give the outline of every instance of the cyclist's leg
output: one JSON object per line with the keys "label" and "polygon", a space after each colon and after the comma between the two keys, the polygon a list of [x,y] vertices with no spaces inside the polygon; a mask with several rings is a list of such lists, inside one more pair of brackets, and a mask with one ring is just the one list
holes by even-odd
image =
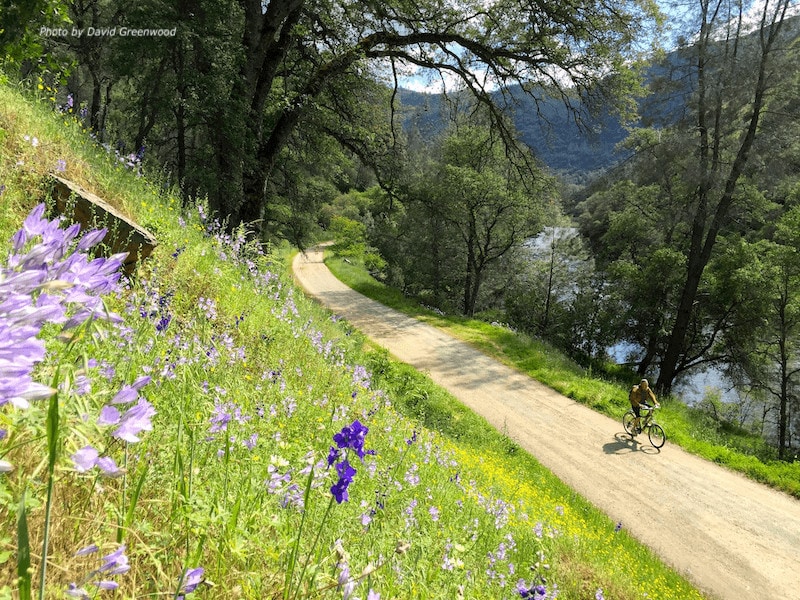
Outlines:
{"label": "cyclist's leg", "polygon": [[643,422],[642,427],[648,426],[652,418],[652,406],[647,404],[643,403],[640,408],[642,408],[646,411],[642,419]]}

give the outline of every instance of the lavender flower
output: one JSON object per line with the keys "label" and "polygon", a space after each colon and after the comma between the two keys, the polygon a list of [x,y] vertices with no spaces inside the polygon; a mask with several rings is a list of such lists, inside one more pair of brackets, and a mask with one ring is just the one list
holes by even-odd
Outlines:
{"label": "lavender flower", "polygon": [[90,470],[95,466],[96,466],[99,455],[98,451],[90,445],[87,445],[71,455],[75,468],[79,472],[86,472]]}
{"label": "lavender flower", "polygon": [[97,420],[97,424],[103,426],[115,425],[119,423],[121,418],[121,413],[115,406],[107,405],[102,408]]}
{"label": "lavender flower", "polygon": [[69,584],[68,588],[64,591],[68,596],[82,600],[91,600],[91,596],[89,595],[88,591],[83,588],[79,587],[75,582]]}
{"label": "lavender flower", "polygon": [[253,433],[247,439],[242,442],[245,447],[250,451],[254,450],[257,445],[258,439],[258,433]]}
{"label": "lavender flower", "polygon": [[114,552],[103,557],[104,564],[98,569],[97,573],[106,573],[109,575],[114,575],[127,572],[130,568],[127,557],[124,554],[126,547],[124,543]]}
{"label": "lavender flower", "polygon": [[99,547],[95,544],[91,544],[80,549],[73,555],[76,556],[86,556],[93,553],[98,551]]}
{"label": "lavender flower", "polygon": [[355,580],[351,579],[349,567],[346,562],[337,564],[340,570],[337,580],[338,585],[342,592],[342,596],[343,600],[348,600],[351,596],[355,588],[357,583]]}
{"label": "lavender flower", "polygon": [[114,460],[110,457],[106,456],[98,459],[96,463],[99,468],[105,476],[113,478],[119,477],[123,475],[123,471],[119,468]]}
{"label": "lavender flower", "polygon": [[128,410],[122,417],[118,428],[112,433],[113,437],[132,443],[140,441],[139,434],[143,431],[152,431],[151,417],[156,414],[156,410],[147,400],[140,398],[137,404]]}
{"label": "lavender flower", "polygon": [[44,343],[37,338],[45,323],[63,324],[65,328],[75,326],[101,313],[102,302],[101,295],[116,290],[123,255],[90,261],[82,251],[96,243],[97,235],[73,248],[73,241],[81,228],[76,224],[62,230],[59,218],[49,221],[44,218],[45,204],[39,204],[25,219],[21,228],[12,237],[12,251],[5,265],[0,267],[0,406],[10,402],[20,408],[27,408],[30,400],[43,399],[53,394],[54,390],[34,381],[31,376],[34,366],[45,358]]}
{"label": "lavender flower", "polygon": [[194,592],[198,586],[203,580],[204,568],[200,567],[193,569],[186,569],[182,577],[177,597],[179,600],[183,600],[186,594]]}
{"label": "lavender flower", "polygon": [[98,581],[95,581],[94,584],[98,589],[105,590],[113,590],[118,589],[119,585],[117,582],[110,580],[102,580]]}
{"label": "lavender flower", "polygon": [[[107,577],[125,573],[131,569],[125,552],[126,546],[122,544],[118,549],[102,558],[103,563],[99,568],[90,572],[80,585],[74,582],[69,584],[65,592],[70,597],[86,600],[96,597],[96,592],[93,596],[82,586],[89,582],[98,590],[116,590],[120,585]],[[93,544],[76,551],[75,556],[85,556],[94,553],[100,548]],[[106,579],[96,579],[100,576]]]}

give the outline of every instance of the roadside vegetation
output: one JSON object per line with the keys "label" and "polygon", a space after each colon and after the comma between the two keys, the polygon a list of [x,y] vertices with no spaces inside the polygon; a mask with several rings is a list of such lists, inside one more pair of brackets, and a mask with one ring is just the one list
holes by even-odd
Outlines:
{"label": "roadside vegetation", "polygon": [[[266,253],[208,217],[203,203],[182,203],[172,190],[140,175],[136,161],[95,145],[71,115],[0,86],[0,529],[0,598],[110,597],[233,598],[560,598],[575,599],[702,598],[700,593],[627,534],[625,523],[612,523],[499,433],[417,372],[373,349],[357,331],[308,300],[292,285],[281,252]],[[115,258],[92,258],[101,235],[73,229],[48,212],[48,174],[56,172],[104,198],[156,235],[160,244],[131,280],[120,276]]]}
{"label": "roadside vegetation", "polygon": [[[345,259],[330,251],[326,255],[326,263],[335,275],[353,289],[375,300],[444,330],[472,344],[486,353],[542,382],[555,390],[612,418],[619,419],[629,407],[628,390],[639,379],[635,372],[611,363],[599,363],[584,367],[571,360],[556,348],[539,339],[516,331],[501,323],[447,314],[430,308],[375,279],[355,255]],[[658,420],[665,428],[670,441],[695,454],[794,496],[800,498],[800,462],[787,463],[776,459],[774,450],[762,438],[723,418],[724,405],[712,394],[696,407],[690,407],[678,397],[662,398]]]}

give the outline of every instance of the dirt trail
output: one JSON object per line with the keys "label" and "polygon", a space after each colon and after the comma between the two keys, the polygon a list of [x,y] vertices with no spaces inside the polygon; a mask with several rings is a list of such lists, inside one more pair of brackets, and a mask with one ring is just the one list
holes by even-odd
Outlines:
{"label": "dirt trail", "polygon": [[424,372],[498,429],[505,428],[509,435],[563,481],[624,527],[707,594],[721,599],[800,600],[800,501],[691,455],[668,443],[657,452],[642,435],[637,442],[624,433],[620,421],[604,417],[490,358],[440,330],[407,317],[354,292],[336,279],[322,262],[322,253],[316,249],[297,256],[292,266],[298,282],[310,294],[399,359]]}

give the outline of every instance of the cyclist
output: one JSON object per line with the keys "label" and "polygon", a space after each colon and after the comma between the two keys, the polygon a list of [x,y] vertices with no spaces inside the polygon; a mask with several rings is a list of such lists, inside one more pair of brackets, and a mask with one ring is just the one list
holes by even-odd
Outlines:
{"label": "cyclist", "polygon": [[[641,432],[640,415],[640,408],[643,407],[647,409],[652,408],[652,406],[659,407],[660,406],[653,391],[651,390],[647,379],[642,379],[638,385],[634,385],[629,395],[631,406],[635,416],[633,427],[634,427],[634,435]],[[652,405],[650,403],[652,400]]]}

